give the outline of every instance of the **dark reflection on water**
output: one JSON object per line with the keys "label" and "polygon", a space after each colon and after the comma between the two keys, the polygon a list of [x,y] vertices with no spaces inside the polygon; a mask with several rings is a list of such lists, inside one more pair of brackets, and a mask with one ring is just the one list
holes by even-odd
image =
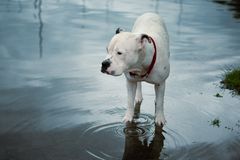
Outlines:
{"label": "dark reflection on water", "polygon": [[234,14],[233,12],[234,18],[240,19],[240,1],[238,0],[214,0],[214,2],[224,5],[230,6],[229,7],[229,9],[234,12]]}
{"label": "dark reflection on water", "polygon": [[126,160],[131,160],[135,159],[140,160],[147,160],[149,159],[154,160],[158,160],[160,156],[160,154],[164,144],[164,137],[162,133],[163,132],[162,127],[155,126],[155,132],[154,130],[153,136],[146,136],[142,138],[139,136],[139,132],[148,132],[150,131],[146,130],[141,131],[141,130],[137,125],[136,123],[131,123],[133,124],[128,124],[126,127],[125,144],[123,158],[121,159]]}
{"label": "dark reflection on water", "polygon": [[227,159],[232,160],[238,160],[240,156],[239,148],[240,146],[240,142],[238,139],[237,141],[229,140],[230,141],[225,141],[216,145],[216,144],[207,143],[193,144],[176,150],[172,150],[171,158],[169,159],[175,160],[175,159],[179,160],[194,159],[192,160],[199,159],[210,160],[214,159],[218,160],[219,159],[223,160]]}
{"label": "dark reflection on water", "polygon": [[110,123],[101,125],[96,124],[92,124],[92,126],[85,130],[81,136],[81,137],[86,139],[85,148],[86,152],[91,156],[100,159],[121,159],[128,160],[137,159],[141,160],[152,159],[154,160],[159,158],[163,145],[164,137],[162,133],[162,127],[154,127],[154,119],[152,116],[145,114],[141,114],[135,117],[133,123],[129,123],[125,125],[119,122]]}
{"label": "dark reflection on water", "polygon": [[38,33],[39,39],[39,55],[41,59],[43,55],[42,56],[43,52],[43,38],[42,34],[44,25],[43,26],[42,15],[42,0],[35,0],[34,3],[34,8],[38,10],[38,14],[37,15],[39,22],[39,29]]}
{"label": "dark reflection on water", "polygon": [[[220,3],[229,5],[235,12],[225,11],[223,6],[208,0],[197,1],[193,0],[123,0],[119,1],[113,0],[15,0],[0,0],[0,159],[37,160],[73,160],[77,159],[82,160],[143,159],[209,159],[226,160],[239,159],[240,148],[239,127],[240,102],[239,97],[232,97],[227,90],[223,91],[218,86],[224,66],[239,65],[240,59],[240,24],[238,20],[231,17],[233,12],[238,17],[238,1],[216,1]],[[133,124],[124,125],[121,121],[126,109],[126,90],[124,77],[110,77],[100,73],[100,64],[106,53],[105,49],[116,28],[121,27],[127,30],[131,30],[132,25],[137,16],[148,11],[156,12],[162,15],[166,22],[171,40],[171,75],[167,82],[165,101],[165,113],[168,124],[162,128],[154,127],[154,91],[151,85],[143,84],[143,101],[140,115],[135,117]],[[210,124],[213,119],[219,119],[221,123],[220,127],[215,127]],[[220,98],[215,97],[217,92],[224,96]]]}
{"label": "dark reflection on water", "polygon": [[89,159],[88,155],[85,154],[84,149],[82,145],[82,139],[79,138],[79,134],[88,126],[86,125],[80,125],[82,126],[66,130],[62,129],[57,129],[47,132],[42,131],[34,132],[11,132],[1,135],[0,144],[1,150],[0,148],[1,159],[6,160],[16,160],[14,159],[23,160],[31,160],[55,159],[63,160],[74,159]]}

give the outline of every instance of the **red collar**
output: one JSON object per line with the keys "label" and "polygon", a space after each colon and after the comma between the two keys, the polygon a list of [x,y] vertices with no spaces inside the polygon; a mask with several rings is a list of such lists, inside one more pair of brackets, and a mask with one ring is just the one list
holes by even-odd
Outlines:
{"label": "red collar", "polygon": [[[147,72],[144,74],[139,76],[142,78],[144,78],[145,77],[146,79],[151,72],[153,68],[156,61],[157,51],[155,42],[153,38],[149,36],[148,36],[151,41],[150,42],[150,43],[153,42],[154,49],[154,53],[151,63],[148,68]],[[136,74],[132,72],[130,72],[128,73],[132,76],[136,76]]]}

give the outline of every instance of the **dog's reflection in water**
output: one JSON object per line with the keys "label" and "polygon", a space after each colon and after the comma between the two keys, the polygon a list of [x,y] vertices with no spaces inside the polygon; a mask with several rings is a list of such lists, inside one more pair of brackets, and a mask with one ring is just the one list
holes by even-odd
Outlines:
{"label": "dog's reflection in water", "polygon": [[[123,160],[159,160],[160,154],[163,147],[164,141],[164,137],[162,133],[162,127],[158,126],[155,126],[155,129],[153,134],[151,134],[149,130],[145,129],[143,131],[143,127],[138,127],[138,124],[133,122],[134,123],[129,123],[126,125],[125,132],[125,147],[123,156]],[[142,132],[139,134],[137,133]],[[144,135],[140,134],[143,133]]]}

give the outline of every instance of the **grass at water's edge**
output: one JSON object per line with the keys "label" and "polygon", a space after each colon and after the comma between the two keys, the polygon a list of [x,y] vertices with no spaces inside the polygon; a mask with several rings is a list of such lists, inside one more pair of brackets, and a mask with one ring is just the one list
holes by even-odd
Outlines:
{"label": "grass at water's edge", "polygon": [[236,67],[238,68],[231,69],[225,72],[225,74],[223,76],[223,80],[220,82],[223,84],[223,88],[225,88],[235,91],[233,92],[239,95],[240,95],[240,67]]}

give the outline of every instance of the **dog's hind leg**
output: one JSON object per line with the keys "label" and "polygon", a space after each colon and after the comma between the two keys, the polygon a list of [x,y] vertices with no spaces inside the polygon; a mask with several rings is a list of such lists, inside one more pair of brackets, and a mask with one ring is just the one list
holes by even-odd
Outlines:
{"label": "dog's hind leg", "polygon": [[164,114],[164,109],[163,105],[164,101],[165,83],[166,82],[164,82],[159,85],[155,84],[155,92],[156,96],[155,105],[155,121],[156,125],[161,126],[161,125],[163,126],[166,122]]}
{"label": "dog's hind leg", "polygon": [[140,113],[140,109],[143,98],[142,95],[142,89],[141,82],[137,82],[137,86],[135,100],[135,107],[134,112],[136,113]]}

